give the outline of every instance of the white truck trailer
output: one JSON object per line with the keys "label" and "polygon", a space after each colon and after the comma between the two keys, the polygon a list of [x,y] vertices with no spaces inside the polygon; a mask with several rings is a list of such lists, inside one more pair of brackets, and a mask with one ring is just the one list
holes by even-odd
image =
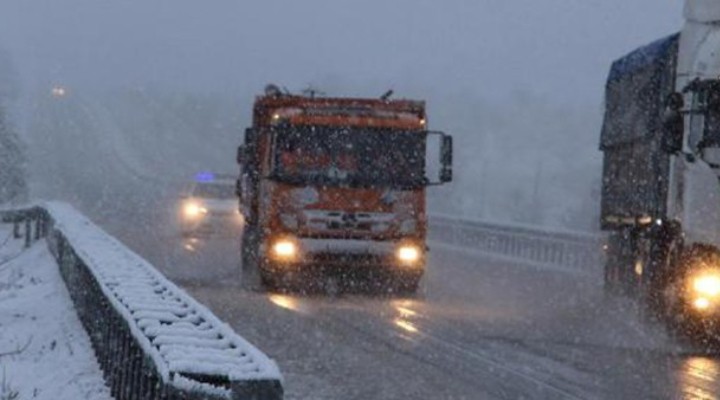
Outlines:
{"label": "white truck trailer", "polygon": [[686,21],[682,31],[638,49],[613,63],[606,86],[606,108],[600,146],[604,154],[601,208],[601,228],[609,232],[605,281],[607,291],[637,296],[645,310],[657,316],[675,331],[697,337],[720,336],[720,0],[687,0],[684,13]]}

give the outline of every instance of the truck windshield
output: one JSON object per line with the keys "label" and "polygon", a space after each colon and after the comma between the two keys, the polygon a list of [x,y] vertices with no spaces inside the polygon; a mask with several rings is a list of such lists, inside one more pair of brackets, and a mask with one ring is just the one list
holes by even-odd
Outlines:
{"label": "truck windshield", "polygon": [[343,186],[365,186],[416,187],[425,185],[425,135],[420,132],[383,129],[327,127],[308,126],[283,128],[277,132],[275,150],[275,171],[277,178],[288,182],[301,184],[310,183]]}

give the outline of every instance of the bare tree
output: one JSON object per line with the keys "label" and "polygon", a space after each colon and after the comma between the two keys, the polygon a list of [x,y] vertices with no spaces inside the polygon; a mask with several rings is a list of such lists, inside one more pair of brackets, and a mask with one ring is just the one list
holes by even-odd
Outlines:
{"label": "bare tree", "polygon": [[15,203],[19,203],[27,200],[28,190],[25,178],[25,162],[24,149],[16,133],[8,121],[4,108],[0,105],[0,204]]}
{"label": "bare tree", "polygon": [[0,49],[0,204],[17,203],[27,200],[28,190],[26,181],[25,166],[26,161],[24,148],[16,132],[10,122],[7,112],[7,106],[17,98],[19,91],[18,80],[10,56]]}

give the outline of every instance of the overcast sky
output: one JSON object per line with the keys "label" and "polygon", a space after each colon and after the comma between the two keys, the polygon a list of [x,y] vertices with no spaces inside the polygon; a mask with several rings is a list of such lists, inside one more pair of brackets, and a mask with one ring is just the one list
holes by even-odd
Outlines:
{"label": "overcast sky", "polygon": [[[82,112],[74,117],[79,127],[84,120],[95,142],[127,144],[117,151],[156,173],[162,165],[191,167],[187,160],[224,171],[235,168],[230,150],[237,144],[242,127],[249,125],[252,98],[270,81],[297,92],[311,84],[333,96],[378,96],[393,87],[398,97],[427,99],[431,128],[451,132],[457,140],[455,183],[432,193],[442,211],[491,219],[589,229],[597,224],[597,194],[602,159],[596,143],[601,124],[604,81],[612,61],[639,46],[680,30],[682,23],[682,0],[261,0],[0,0],[0,47],[13,53],[27,95],[16,105],[18,126],[39,144],[46,138],[28,127],[51,124],[53,136],[67,136],[73,132],[56,132],[57,121],[35,121],[36,100],[54,84],[63,84],[79,95],[72,97],[96,113],[86,122]],[[51,153],[72,177],[73,155]],[[196,97],[192,113],[172,98]],[[106,184],[104,178],[92,185],[74,189],[89,193]],[[106,89],[133,89],[146,87],[151,89],[129,95]],[[207,134],[200,122],[226,127]],[[88,155],[107,150],[98,144],[85,149]],[[47,154],[35,157],[45,163]]]}
{"label": "overcast sky", "polygon": [[150,84],[197,90],[258,93],[266,82],[276,82],[294,90],[313,84],[333,92],[339,88],[363,95],[378,95],[390,86],[405,94],[474,92],[481,98],[503,100],[514,93],[523,92],[542,96],[552,103],[596,105],[601,99],[603,82],[611,60],[639,45],[681,28],[681,0],[373,0],[353,1],[335,0],[271,1],[227,0],[0,0],[0,46],[11,51],[27,85],[55,81],[77,86],[110,87],[144,86]]}

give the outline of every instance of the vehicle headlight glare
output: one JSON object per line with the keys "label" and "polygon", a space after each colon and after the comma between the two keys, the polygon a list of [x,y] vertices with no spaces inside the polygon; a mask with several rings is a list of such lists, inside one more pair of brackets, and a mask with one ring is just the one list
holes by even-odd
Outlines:
{"label": "vehicle headlight glare", "polygon": [[298,250],[297,245],[293,242],[289,240],[279,240],[272,246],[273,253],[277,258],[284,259],[291,259],[296,257]]}
{"label": "vehicle headlight glare", "polygon": [[709,308],[710,306],[710,302],[708,299],[704,298],[697,298],[693,303],[694,307],[699,310],[705,310]]}
{"label": "vehicle headlight glare", "polygon": [[406,263],[412,263],[417,262],[420,258],[420,251],[418,247],[405,245],[398,248],[396,255],[399,261]]}
{"label": "vehicle headlight glare", "polygon": [[693,287],[696,292],[705,296],[714,297],[720,294],[720,275],[706,275],[698,277],[694,280]]}
{"label": "vehicle headlight glare", "polygon": [[187,203],[184,207],[184,213],[186,217],[191,218],[196,218],[201,215],[207,213],[208,211],[207,209],[196,203]]}

